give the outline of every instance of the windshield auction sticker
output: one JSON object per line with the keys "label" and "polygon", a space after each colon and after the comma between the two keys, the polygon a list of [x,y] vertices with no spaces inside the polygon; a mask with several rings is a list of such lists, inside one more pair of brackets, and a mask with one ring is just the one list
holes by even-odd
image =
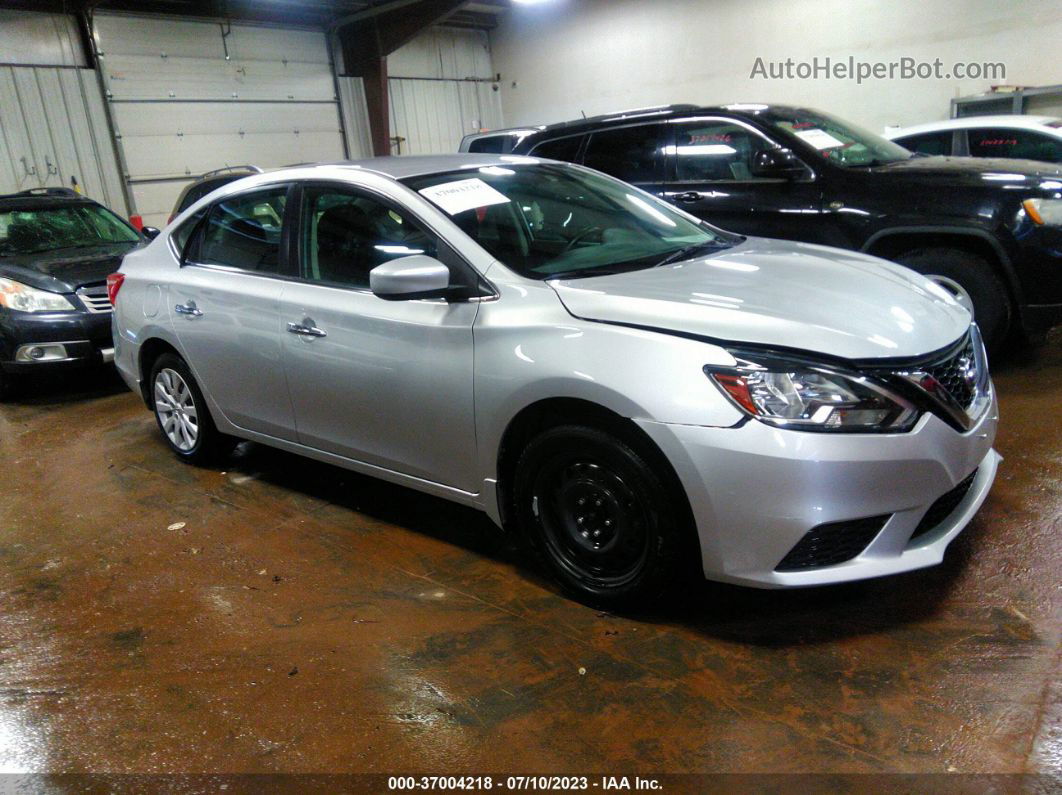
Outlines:
{"label": "windshield auction sticker", "polygon": [[820,150],[845,146],[844,143],[828,133],[820,129],[796,130],[794,134],[806,141]]}
{"label": "windshield auction sticker", "polygon": [[419,193],[437,205],[450,215],[455,215],[468,210],[496,204],[508,203],[510,199],[478,178],[471,178],[442,184],[421,189]]}

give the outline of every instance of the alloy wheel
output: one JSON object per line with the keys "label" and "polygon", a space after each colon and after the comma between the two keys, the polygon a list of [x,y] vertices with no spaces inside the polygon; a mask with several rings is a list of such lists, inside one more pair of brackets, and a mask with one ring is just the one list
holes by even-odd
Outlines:
{"label": "alloy wheel", "polygon": [[182,452],[189,452],[195,447],[199,437],[199,422],[198,413],[191,390],[181,375],[175,369],[165,368],[158,371],[155,379],[154,390],[156,411],[163,431],[174,446]]}

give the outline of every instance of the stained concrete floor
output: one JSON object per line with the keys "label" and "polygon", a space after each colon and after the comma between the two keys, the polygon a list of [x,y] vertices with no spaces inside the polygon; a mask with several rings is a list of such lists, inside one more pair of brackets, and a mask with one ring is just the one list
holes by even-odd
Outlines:
{"label": "stained concrete floor", "polygon": [[245,444],[224,468],[196,469],[178,463],[164,448],[148,412],[113,376],[99,375],[75,387],[49,383],[0,408],[0,770],[82,772],[369,772],[386,773],[780,771],[1058,773],[1062,767],[1062,688],[1059,683],[1062,546],[1062,334],[1040,349],[996,368],[1003,416],[998,448],[1006,458],[988,503],[938,568],[891,579],[802,592],[764,592],[705,584],[680,605],[635,620],[602,614],[560,597],[482,516],[394,486]]}

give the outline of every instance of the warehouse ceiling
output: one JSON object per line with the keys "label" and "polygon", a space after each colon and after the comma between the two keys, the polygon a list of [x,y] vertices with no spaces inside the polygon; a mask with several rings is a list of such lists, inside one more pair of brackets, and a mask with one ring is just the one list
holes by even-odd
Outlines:
{"label": "warehouse ceiling", "polygon": [[[376,0],[370,3],[363,0],[0,0],[0,7],[61,13],[77,13],[87,11],[119,11],[217,19],[229,19],[326,28],[348,19],[368,19],[378,12],[403,10],[404,15],[415,17],[419,12],[419,7],[432,5],[420,0]],[[497,26],[498,15],[510,7],[510,0],[474,0],[457,4],[459,8],[445,19],[447,25],[466,28],[491,29]]]}

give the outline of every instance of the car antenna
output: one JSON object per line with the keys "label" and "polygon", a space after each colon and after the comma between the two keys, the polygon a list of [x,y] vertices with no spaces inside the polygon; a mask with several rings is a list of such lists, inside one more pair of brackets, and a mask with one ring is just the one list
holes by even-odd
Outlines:
{"label": "car antenna", "polygon": [[587,117],[585,113],[585,110],[582,110],[580,111],[583,119],[586,119]]}

